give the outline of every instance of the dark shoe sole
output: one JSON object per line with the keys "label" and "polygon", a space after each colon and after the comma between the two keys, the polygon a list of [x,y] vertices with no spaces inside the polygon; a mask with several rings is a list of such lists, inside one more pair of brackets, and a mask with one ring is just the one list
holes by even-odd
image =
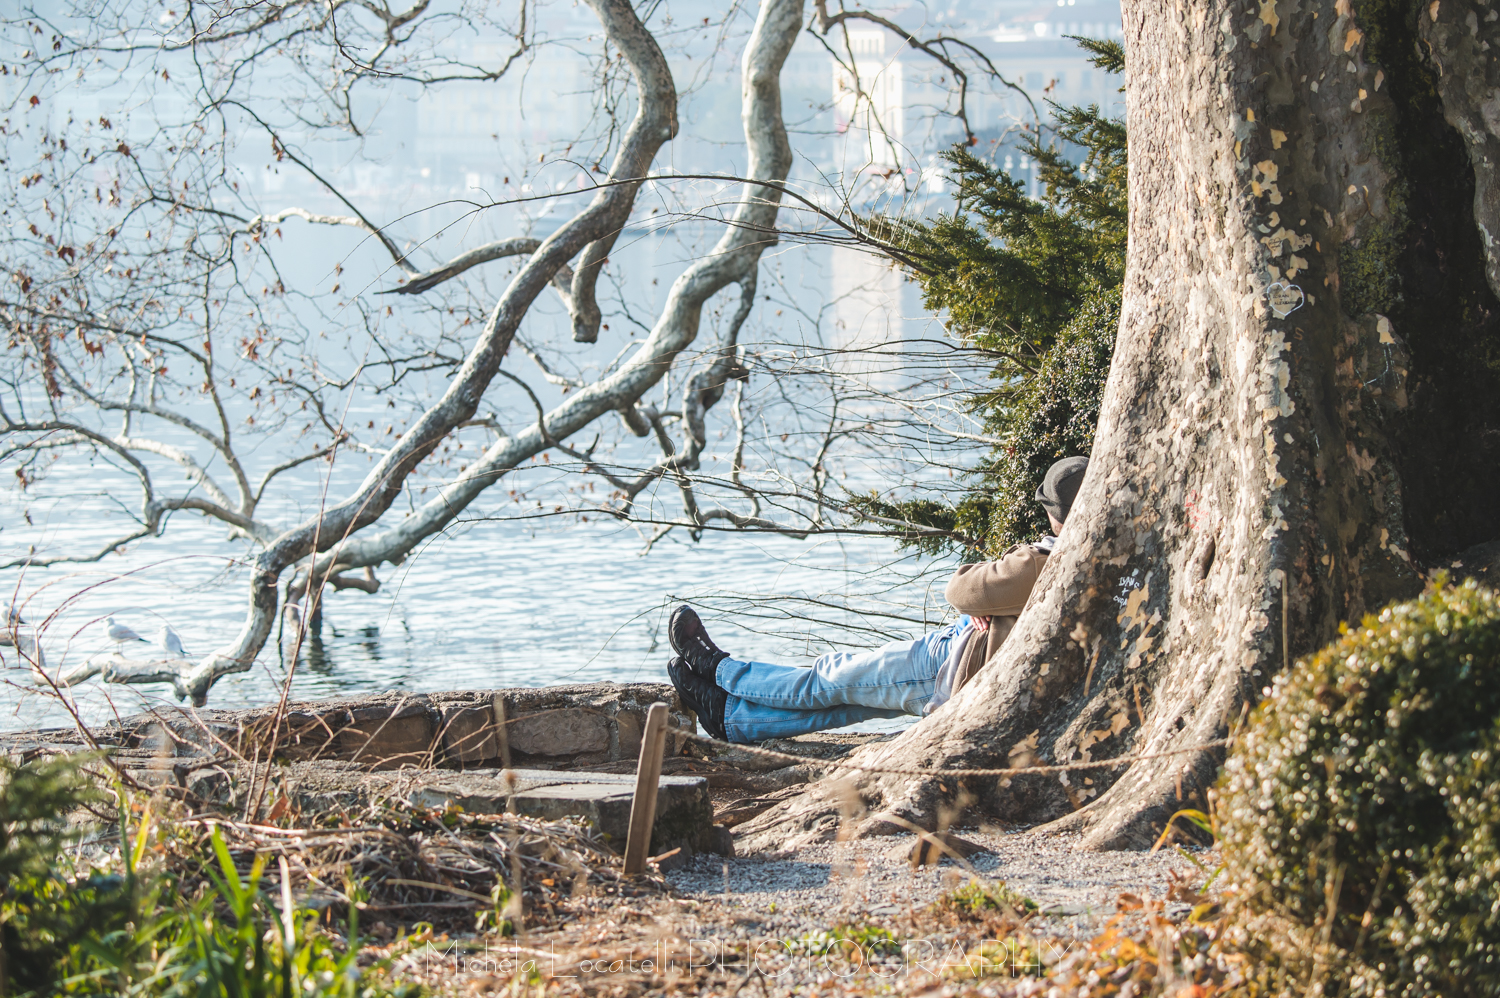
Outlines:
{"label": "dark shoe sole", "polygon": [[682,604],[674,609],[669,619],[668,638],[672,649],[694,673],[710,681],[716,681],[716,672],[719,662],[728,657],[728,653],[719,648],[709,637],[700,617],[692,607],[686,604]]}

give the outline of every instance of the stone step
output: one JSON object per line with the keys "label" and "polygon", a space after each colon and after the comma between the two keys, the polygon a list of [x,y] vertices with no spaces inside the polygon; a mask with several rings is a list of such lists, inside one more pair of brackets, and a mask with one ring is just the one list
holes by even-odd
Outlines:
{"label": "stone step", "polygon": [[[367,771],[345,762],[302,762],[279,769],[276,780],[307,816],[331,813],[347,813],[373,801],[408,802],[413,806],[439,809],[456,806],[470,813],[493,814],[512,812],[547,820],[578,816],[591,824],[609,846],[623,853],[635,783],[635,775],[526,769],[478,769],[456,772],[437,770]],[[733,854],[727,830],[714,825],[707,779],[695,776],[664,776],[660,778],[651,850],[653,856],[681,847],[687,855],[703,851]],[[197,791],[212,791],[203,783]]]}
{"label": "stone step", "polygon": [[[628,830],[636,776],[579,772],[561,773],[534,770],[483,770],[453,774],[416,790],[412,802],[431,807],[457,805],[470,812],[499,813],[510,810],[546,820],[572,816],[587,819],[616,850],[623,852]],[[689,851],[733,852],[715,830],[707,780],[703,777],[661,776],[659,785],[651,849],[653,856],[683,846]]]}

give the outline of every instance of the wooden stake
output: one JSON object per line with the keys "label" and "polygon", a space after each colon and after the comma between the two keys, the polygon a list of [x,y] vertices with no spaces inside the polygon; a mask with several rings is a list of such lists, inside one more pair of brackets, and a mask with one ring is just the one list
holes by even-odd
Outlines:
{"label": "wooden stake", "polygon": [[644,871],[652,835],[667,726],[668,708],[665,703],[657,702],[650,707],[641,744],[636,783],[631,810],[624,861],[624,874],[633,876]]}

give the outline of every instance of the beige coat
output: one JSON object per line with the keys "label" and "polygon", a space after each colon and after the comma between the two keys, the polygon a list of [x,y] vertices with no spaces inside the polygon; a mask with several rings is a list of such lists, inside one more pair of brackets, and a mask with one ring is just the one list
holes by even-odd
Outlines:
{"label": "beige coat", "polygon": [[999,560],[963,565],[958,568],[945,589],[945,600],[962,613],[990,618],[989,627],[982,640],[976,634],[964,652],[964,659],[954,679],[953,695],[994,656],[1010,633],[1027,602],[1048,556],[1047,552],[1030,544],[1011,547]]}

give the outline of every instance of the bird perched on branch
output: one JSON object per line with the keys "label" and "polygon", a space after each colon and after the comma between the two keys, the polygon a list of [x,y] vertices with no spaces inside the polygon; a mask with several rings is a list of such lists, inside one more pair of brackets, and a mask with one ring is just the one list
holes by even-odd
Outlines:
{"label": "bird perched on branch", "polygon": [[112,616],[106,619],[107,633],[109,639],[119,645],[135,642],[149,643],[129,626],[116,622]]}
{"label": "bird perched on branch", "polygon": [[167,653],[176,658],[185,659],[189,657],[183,646],[180,636],[170,625],[163,623],[157,634],[157,642]]}

